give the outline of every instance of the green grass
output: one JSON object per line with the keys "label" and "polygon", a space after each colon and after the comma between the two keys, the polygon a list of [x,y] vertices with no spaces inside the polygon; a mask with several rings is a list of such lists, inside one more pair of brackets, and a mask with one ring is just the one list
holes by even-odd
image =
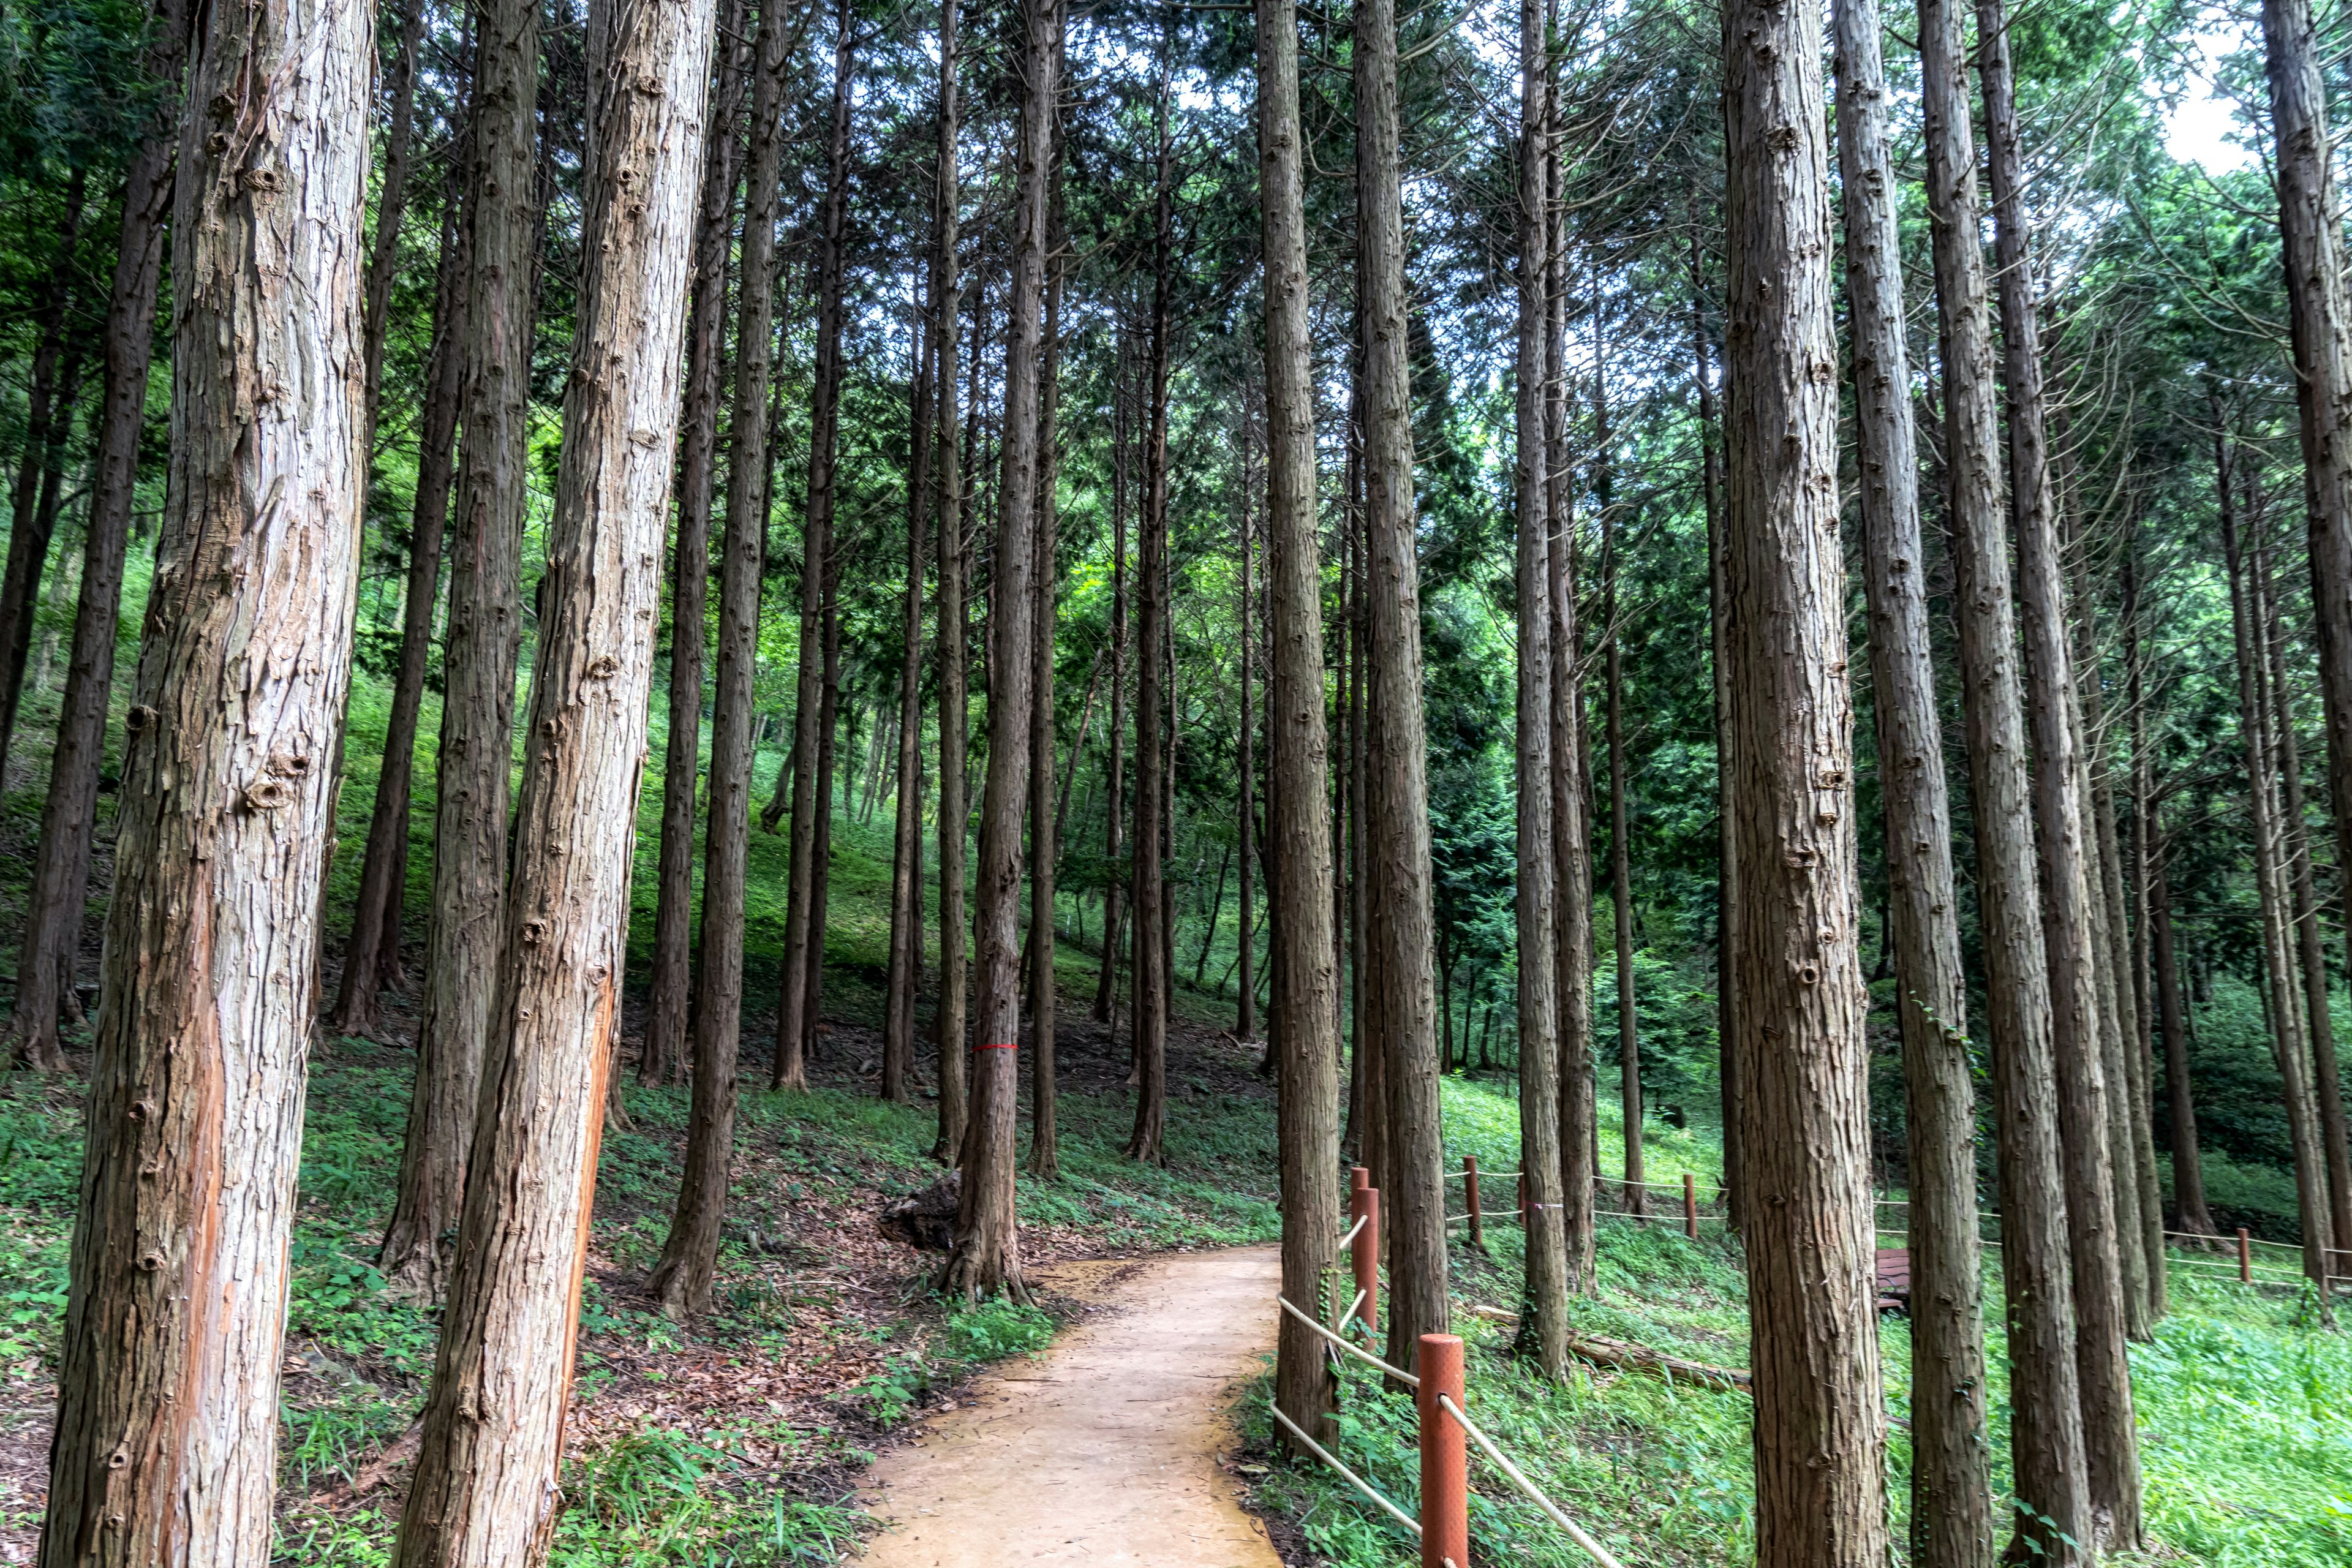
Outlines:
{"label": "green grass", "polygon": [[[2352,1562],[2352,1341],[2313,1328],[2305,1303],[2180,1269],[2171,1275],[2171,1314],[2132,1355],[2153,1562],[2193,1562],[2217,1568],[2308,1568]],[[1468,1348],[1467,1404],[1474,1416],[1556,1502],[1629,1563],[1661,1568],[1751,1562],[1754,1532],[1749,1396],[1717,1386],[1579,1365],[1561,1385],[1546,1385],[1509,1352],[1510,1328],[1465,1311],[1454,1321]],[[1579,1331],[1631,1341],[1714,1365],[1747,1365],[1748,1323],[1738,1243],[1708,1226],[1694,1244],[1674,1225],[1603,1224],[1597,1249],[1600,1293],[1573,1310]],[[1293,1520],[1318,1557],[1337,1568],[1398,1568],[1413,1560],[1408,1538],[1320,1464],[1270,1460],[1255,1484],[1258,1505]],[[1344,1377],[1340,1454],[1410,1511],[1417,1493],[1411,1407],[1350,1370]],[[1472,1539],[1486,1561],[1580,1568],[1589,1562],[1498,1475],[1474,1456]],[[1496,1171],[1517,1165],[1516,1108],[1505,1086],[1454,1079],[1445,1089],[1448,1163],[1468,1151]],[[1520,1234],[1507,1223],[1488,1230],[1490,1259],[1456,1242],[1453,1283],[1462,1305],[1516,1306]],[[1986,1279],[1995,1490],[2007,1495],[2008,1379],[1998,1273]],[[1879,1331],[1890,1415],[1907,1413],[1911,1374],[1907,1325],[1887,1317]],[[1909,1441],[1897,1426],[1888,1440],[1890,1519],[1899,1551],[1908,1520]],[[1695,1138],[1686,1153],[1665,1136],[1653,1141],[1653,1169],[1713,1174],[1713,1146]],[[1271,1449],[1270,1382],[1260,1382],[1244,1408],[1253,1446]]]}

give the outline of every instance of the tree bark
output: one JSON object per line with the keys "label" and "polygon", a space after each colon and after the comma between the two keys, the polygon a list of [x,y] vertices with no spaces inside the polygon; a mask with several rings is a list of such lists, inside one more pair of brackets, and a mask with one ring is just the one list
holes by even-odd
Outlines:
{"label": "tree bark", "polygon": [[464,289],[467,248],[462,182],[453,178],[445,210],[436,296],[436,329],[427,374],[427,398],[420,437],[402,633],[383,757],[331,1029],[335,1035],[368,1037],[378,1025],[380,990],[399,965],[415,750],[437,603],[454,463],[466,327]]}
{"label": "tree bark", "polygon": [[1236,735],[1238,844],[1237,949],[1238,996],[1235,1036],[1243,1043],[1256,1038],[1256,974],[1253,929],[1255,817],[1255,736],[1256,719],[1253,698],[1254,638],[1251,592],[1253,531],[1249,491],[1247,414],[1244,410],[1244,491],[1238,542],[1239,595],[1237,668],[1239,720]]}
{"label": "tree bark", "polygon": [[692,1025],[693,848],[698,805],[710,527],[720,402],[725,383],[724,319],[739,163],[736,126],[749,75],[749,54],[734,41],[742,34],[743,0],[727,0],[715,48],[719,57],[706,141],[688,321],[671,603],[667,714],[651,981],[639,1071],[646,1084],[673,1082],[684,1070]]}
{"label": "tree bark", "polygon": [[1643,1108],[1630,876],[1629,821],[1622,709],[1623,677],[1617,600],[1618,552],[1605,383],[1605,349],[1596,314],[1596,497],[1602,542],[1605,712],[1609,765],[1612,939],[1615,976],[1623,1183],[1620,1207],[1638,1218],[1646,1211],[1643,1152]]}
{"label": "tree bark", "polygon": [[[171,482],[127,731],[108,934],[39,1561],[47,1568],[160,1563],[259,1568],[271,1558],[282,1355],[331,754],[348,684],[366,475],[358,234],[367,183],[372,7],[279,2],[212,10],[196,37],[172,222],[175,314]],[[138,156],[110,336],[147,336],[152,201],[168,163]],[[180,13],[165,5],[148,59],[174,82]],[[109,429],[122,414],[135,353],[110,353]],[[114,471],[127,497],[131,453]]]}
{"label": "tree bark", "polygon": [[1001,508],[994,556],[988,759],[974,911],[977,959],[971,1121],[962,1149],[960,1209],[944,1287],[971,1300],[990,1291],[1025,1300],[1014,1212],[1019,978],[1017,970],[1022,813],[1028,783],[1033,637],[1046,635],[1038,624],[1034,573],[1037,514],[1041,509],[1040,391],[1045,351],[1042,319],[1048,252],[1053,117],[1064,16],[1057,0],[1025,0],[1018,70],[1024,88],[1016,146],[1017,179],[1006,342]]}
{"label": "tree bark", "polygon": [[601,369],[568,380],[516,840],[513,894],[503,922],[492,1042],[438,1357],[394,1560],[402,1568],[522,1568],[544,1560],[552,1531],[596,1163],[625,963],[637,795],[643,779],[662,547],[667,539],[714,3],[661,6],[599,5],[588,23],[589,132],[573,363]]}
{"label": "tree bark", "polygon": [[829,547],[824,565],[821,646],[823,657],[818,719],[814,798],[815,824],[813,878],[809,902],[811,931],[802,992],[803,1031],[801,1041],[801,1062],[814,1060],[820,1042],[826,942],[829,927],[829,893],[832,831],[836,815],[841,656],[837,554]]}
{"label": "tree bark", "polygon": [[824,625],[835,501],[844,289],[844,247],[847,191],[854,22],[845,0],[836,0],[833,111],[827,146],[827,182],[820,216],[818,321],[803,541],[787,910],[772,1088],[806,1089],[804,1056],[816,1021],[808,989],[822,963],[825,931],[819,917],[820,842],[827,813],[818,798],[824,680]]}
{"label": "tree bark", "polygon": [[1837,498],[1837,402],[1829,250],[1832,242],[1818,11],[1738,0],[1724,7],[1729,375],[1726,515],[1737,765],[1733,823],[1742,876],[1738,947],[1745,1173],[1759,1195],[1748,1233],[1759,1568],[1874,1568],[1890,1554],[1885,1519],[1885,1430],[1875,1325],[1864,988],[1857,950],[1856,844]]}
{"label": "tree bark", "polygon": [[933,1158],[954,1163],[967,1120],[965,846],[969,810],[966,793],[967,723],[962,466],[959,457],[957,396],[961,288],[957,243],[960,206],[958,164],[958,0],[941,0],[940,29],[938,184],[936,220],[940,337],[937,440],[939,466],[937,649],[940,763],[939,844],[940,982],[936,1012],[939,1123]]}
{"label": "tree bark", "polygon": [[[1276,947],[1271,1030],[1279,1042],[1277,1114],[1283,1222],[1282,1290],[1294,1302],[1313,1303],[1341,1224],[1339,1155],[1339,982],[1333,927],[1331,828],[1326,804],[1328,778],[1310,311],[1298,97],[1298,39],[1294,0],[1264,0],[1255,16],[1261,240],[1264,258],[1267,438],[1265,609],[1270,653],[1268,708],[1271,939]],[[1328,1440],[1334,1386],[1323,1345],[1286,1313],[1278,1327],[1275,1396],[1277,1408],[1318,1441]]]}
{"label": "tree bark", "polygon": [[[2311,0],[2264,0],[2262,11],[2290,326],[2305,479],[2308,545],[2332,810],[2339,868],[2352,868],[2352,300],[2344,274],[2343,238],[2332,181],[2331,138]],[[2352,1247],[2352,1233],[2337,1238]]]}
{"label": "tree bark", "polygon": [[[919,319],[913,347],[915,367],[909,389],[909,456],[907,559],[896,762],[896,806],[881,1094],[897,1104],[912,1102],[915,994],[920,976],[923,932],[920,914],[922,588],[927,508],[930,496],[935,366],[940,323]],[[930,266],[930,301],[937,308],[940,279],[936,255]],[[941,455],[951,462],[951,447]]]}
{"label": "tree bark", "polygon": [[[1110,618],[1110,708],[1106,769],[1105,864],[1115,869],[1123,854],[1122,829],[1125,809],[1124,747],[1126,724],[1125,667],[1128,639],[1127,518],[1130,411],[1128,380],[1129,337],[1122,321],[1117,335],[1111,392],[1113,572]],[[1106,878],[1102,948],[1092,1017],[1115,1028],[1116,984],[1124,912],[1121,884],[1114,869]]]}
{"label": "tree bark", "polygon": [[425,23],[424,0],[398,0],[399,37],[387,84],[389,109],[376,216],[364,280],[363,331],[365,419],[371,448],[377,422],[384,340],[388,322],[391,290],[398,270],[399,240],[405,210],[415,133],[415,95],[419,51]]}
{"label": "tree bark", "polygon": [[505,897],[522,536],[528,499],[529,374],[537,213],[533,176],[541,11],[531,0],[492,0],[478,9],[473,140],[474,164],[460,411],[461,441],[444,650],[445,688],[437,766],[433,900],[424,1006],[417,1031],[417,1061],[395,1206],[381,1251],[381,1266],[397,1292],[423,1300],[440,1296],[449,1261],[441,1239],[458,1221],[495,991]]}
{"label": "tree bark", "polygon": [[1549,1378],[1559,1379],[1567,1365],[1569,1274],[1559,1205],[1559,1015],[1557,966],[1557,854],[1552,822],[1551,606],[1548,462],[1546,337],[1549,247],[1549,98],[1546,16],[1540,0],[1520,0],[1520,91],[1515,485],[1517,643],[1516,742],[1516,937],[1521,959],[1517,994],[1519,1116],[1527,1226],[1518,1349]]}
{"label": "tree bark", "polygon": [[2309,1062],[2293,974],[2294,963],[2280,848],[2276,774],[2267,736],[2255,609],[2231,492],[2234,468],[2223,433],[2216,433],[2218,509],[2228,568],[2241,708],[2241,730],[2248,778],[2267,1005],[2274,1061],[2278,1069],[2291,1142],[2305,1274],[2326,1297],[2329,1255],[2335,1241],[2330,1217],[2327,1177],[2309,1077]]}
{"label": "tree bark", "polygon": [[2003,531],[1994,379],[1973,135],[1958,7],[1946,0],[1920,0],[1919,17],[1932,236],[1946,389],[1946,459],[1961,679],[1978,857],[1978,889],[1995,1101],[2006,1323],[2012,1367],[2011,1445],[2014,1490],[2020,1502],[2011,1550],[2070,1565],[2086,1561],[2090,1510],[2078,1374],[2074,1354],[2074,1288],[2066,1250],[2067,1195],[2061,1175],[2048,973],[2033,848],[2008,547]]}
{"label": "tree bark", "polygon": [[[1030,730],[1030,915],[1028,939],[1031,1009],[1031,1173],[1043,1179],[1059,1179],[1056,1126],[1055,1036],[1058,987],[1055,973],[1055,876],[1060,835],[1055,789],[1056,757],[1055,674],[1058,564],[1057,425],[1063,265],[1058,257],[1048,261],[1044,315],[1034,551],[1035,623],[1032,642],[1033,706]],[[1061,249],[1060,137],[1055,134],[1048,155],[1048,254]],[[1061,41],[1057,33],[1054,75],[1061,76]]]}
{"label": "tree bark", "polygon": [[2074,1342],[2078,1364],[2094,1534],[2077,1537],[2091,1550],[2138,1548],[2142,1533],[2139,1468],[2130,1382],[2106,1076],[2104,1070],[2089,887],[2084,768],[2075,725],[2075,692],[2048,458],[2039,327],[2025,222],[2023,180],[2004,0],[1978,0],[1980,69],[1987,128],[1987,165],[1996,237],[2003,400],[2008,442],[2009,507],[2017,552],[2017,581],[2033,763],[2032,800],[2044,892],[2042,910],[2059,1089],[2058,1105],[2075,1311]]}
{"label": "tree bark", "polygon": [[[755,36],[749,149],[728,472],[700,933],[701,973],[692,1014],[692,1082],[680,1189],[662,1255],[647,1280],[647,1290],[672,1318],[710,1311],[733,1143],[745,944],[746,873],[751,821],[754,678],[772,481],[768,414],[773,376],[775,257],[783,141],[782,107],[797,33],[782,6],[762,9]],[[708,206],[698,220],[697,245],[707,232]],[[699,728],[698,681],[698,700],[688,717]],[[703,195],[709,195],[707,155]]]}
{"label": "tree bark", "polygon": [[1911,1558],[1921,1568],[1990,1568],[1995,1554],[1976,1184],[1976,1121],[1952,850],[1953,835],[1927,615],[1926,564],[1887,98],[1877,0],[1839,0],[1833,8],[1838,142],[1858,442],[1857,455],[1873,697],[1889,880],[1887,917],[1893,941],[1904,1065],[1913,1349]]}
{"label": "tree bark", "polygon": [[85,523],[84,554],[68,665],[61,701],[8,1030],[27,1063],[50,1071],[64,1066],[58,1037],[59,1011],[74,995],[74,973],[87,917],[86,901],[125,566],[151,368],[166,217],[173,200],[178,100],[172,92],[182,78],[191,21],[183,0],[157,0],[143,62],[148,79],[163,85],[167,105],[147,124],[125,167],[119,246],[111,284],[103,346],[104,374],[95,434],[93,499]]}
{"label": "tree bark", "polygon": [[2153,884],[2154,968],[2165,1064],[2168,1121],[2177,1224],[2181,1231],[2198,1236],[2217,1234],[2205,1199],[2189,1054],[2189,1041],[2177,948],[2167,848],[2159,847],[2155,856]]}
{"label": "tree bark", "polygon": [[1432,922],[1432,879],[1413,480],[1413,453],[1399,140],[1398,57],[1394,0],[1366,0],[1356,15],[1355,72],[1359,243],[1361,248],[1366,510],[1369,544],[1369,651],[1372,672],[1370,812],[1367,826],[1378,1016],[1386,1072],[1391,1159],[1383,1179],[1383,1218],[1391,1266],[1387,1360],[1412,1371],[1421,1334],[1445,1331],[1450,1320],[1445,1246]]}
{"label": "tree bark", "polygon": [[1165,1054],[1170,964],[1167,942],[1163,858],[1166,752],[1161,735],[1169,486],[1168,444],[1173,181],[1173,147],[1168,121],[1170,36],[1163,32],[1155,117],[1158,150],[1152,298],[1145,373],[1149,401],[1143,507],[1139,543],[1135,819],[1131,858],[1133,922],[1130,1011],[1137,1101],[1134,1126],[1125,1152],[1131,1158],[1155,1164],[1165,1163]]}

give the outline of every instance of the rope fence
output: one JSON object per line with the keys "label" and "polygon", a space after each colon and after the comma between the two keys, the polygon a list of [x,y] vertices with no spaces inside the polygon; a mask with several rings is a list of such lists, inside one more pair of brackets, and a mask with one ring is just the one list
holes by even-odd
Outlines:
{"label": "rope fence", "polygon": [[[1277,1406],[1271,1407],[1275,1418],[1303,1451],[1320,1461],[1420,1542],[1422,1568],[1459,1568],[1469,1562],[1467,1456],[1465,1443],[1475,1443],[1501,1473],[1601,1568],[1624,1566],[1539,1489],[1467,1415],[1463,1340],[1452,1334],[1423,1334],[1417,1342],[1419,1373],[1408,1372],[1385,1361],[1276,1291],[1277,1308],[1321,1340],[1336,1364],[1340,1354],[1356,1359],[1414,1394],[1419,1426],[1420,1494],[1418,1518],[1391,1499]],[[1356,1289],[1340,1326],[1369,1342],[1378,1325],[1380,1195],[1360,1165],[1352,1171],[1349,1204],[1353,1221],[1333,1251],[1349,1254]],[[1475,1232],[1488,1214],[1478,1207],[1475,1160],[1465,1160],[1469,1213],[1448,1219],[1448,1225],[1469,1220]]]}

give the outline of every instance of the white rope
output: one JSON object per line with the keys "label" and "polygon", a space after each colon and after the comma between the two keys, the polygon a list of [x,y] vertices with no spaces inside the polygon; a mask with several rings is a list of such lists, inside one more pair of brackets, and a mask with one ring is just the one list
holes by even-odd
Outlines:
{"label": "white rope", "polygon": [[1465,1415],[1448,1394],[1439,1394],[1438,1404],[1523,1492],[1569,1534],[1573,1541],[1604,1568],[1623,1568],[1619,1561],[1564,1513],[1528,1479]]}
{"label": "white rope", "polygon": [[1359,1215],[1354,1225],[1339,1240],[1337,1247],[1343,1248],[1349,1247],[1369,1221],[1370,1215]]}
{"label": "white rope", "polygon": [[1277,1302],[1283,1309],[1316,1332],[1347,1352],[1409,1386],[1418,1388],[1418,1376],[1394,1367],[1356,1346],[1289,1302],[1286,1298],[1277,1295]]}
{"label": "white rope", "polygon": [[1340,1321],[1343,1325],[1349,1321],[1354,1320],[1368,1298],[1369,1289],[1360,1289],[1347,1310],[1342,1315]]}
{"label": "white rope", "polygon": [[1417,1538],[1423,1533],[1420,1524],[1371,1487],[1341,1461],[1318,1444],[1276,1406],[1270,1406],[1274,1416],[1314,1455],[1323,1460]]}
{"label": "white rope", "polygon": [[[1503,1219],[1517,1218],[1520,1211],[1514,1209],[1496,1211],[1481,1210],[1476,1216],[1483,1219]],[[1449,1226],[1459,1224],[1474,1216],[1466,1213],[1462,1215],[1447,1216],[1444,1223]],[[1557,1207],[1560,1205],[1549,1205],[1534,1206]]]}
{"label": "white rope", "polygon": [[[1517,1171],[1495,1172],[1481,1169],[1477,1173],[1481,1180],[1498,1180],[1515,1178],[1522,1173]],[[1467,1175],[1466,1172],[1458,1169],[1445,1172],[1443,1178],[1447,1181],[1463,1179]]]}

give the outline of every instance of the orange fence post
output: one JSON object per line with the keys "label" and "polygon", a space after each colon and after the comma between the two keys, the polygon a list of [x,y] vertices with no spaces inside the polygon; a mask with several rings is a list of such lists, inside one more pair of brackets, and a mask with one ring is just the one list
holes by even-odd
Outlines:
{"label": "orange fence post", "polygon": [[1480,1201],[1478,1171],[1475,1155],[1465,1154],[1464,1163],[1470,1237],[1473,1245],[1483,1250],[1485,1247]]}
{"label": "orange fence post", "polygon": [[1379,1304],[1379,1194],[1369,1184],[1369,1172],[1360,1165],[1353,1170],[1349,1209],[1351,1220],[1361,1219],[1364,1223],[1355,1232],[1350,1250],[1354,1281],[1364,1300],[1358,1313],[1365,1326],[1368,1339],[1378,1325]]}
{"label": "orange fence post", "polygon": [[1695,1174],[1685,1172],[1683,1176],[1683,1201],[1685,1232],[1689,1239],[1696,1241],[1698,1237],[1698,1224]]}
{"label": "orange fence post", "polygon": [[1445,1413],[1438,1403],[1441,1394],[1461,1409],[1465,1403],[1463,1341],[1453,1334],[1423,1334],[1418,1342],[1416,1401],[1419,1417],[1421,1499],[1421,1562],[1423,1568],[1469,1568],[1466,1508],[1466,1436],[1460,1423]]}
{"label": "orange fence post", "polygon": [[2252,1284],[2250,1232],[2247,1227],[2241,1226],[2236,1229],[2239,1267],[2242,1283]]}

